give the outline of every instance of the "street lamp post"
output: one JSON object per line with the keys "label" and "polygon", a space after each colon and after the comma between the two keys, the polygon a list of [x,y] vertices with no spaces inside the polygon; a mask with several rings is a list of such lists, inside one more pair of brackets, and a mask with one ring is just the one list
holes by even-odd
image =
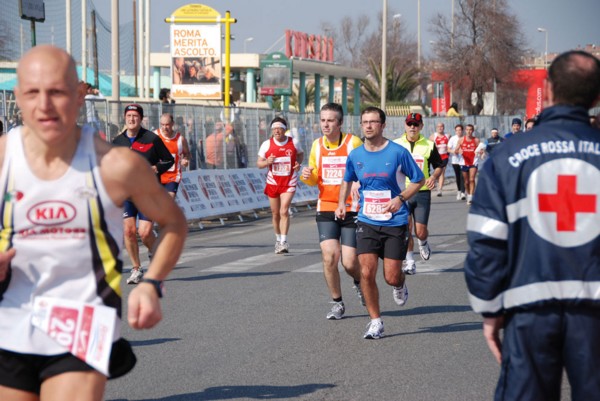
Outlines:
{"label": "street lamp post", "polygon": [[544,62],[544,66],[545,68],[548,62],[548,32],[546,28],[542,28],[540,27],[536,29],[539,32],[543,32],[545,35],[545,45]]}
{"label": "street lamp post", "polygon": [[419,89],[418,94],[419,92],[419,103],[423,104],[422,94],[421,69],[421,6],[421,0],[417,0],[417,11],[418,14],[417,19],[418,28],[417,42],[418,52],[417,57],[418,77]]}
{"label": "street lamp post", "polygon": [[247,43],[253,41],[254,38],[253,37],[249,37],[244,40],[243,49],[245,54],[246,52],[246,47]]}
{"label": "street lamp post", "polygon": [[381,67],[380,94],[381,99],[380,102],[380,108],[385,112],[386,103],[387,71],[387,65],[386,67],[387,59],[386,49],[387,45],[387,0],[383,0],[382,21],[382,63]]}

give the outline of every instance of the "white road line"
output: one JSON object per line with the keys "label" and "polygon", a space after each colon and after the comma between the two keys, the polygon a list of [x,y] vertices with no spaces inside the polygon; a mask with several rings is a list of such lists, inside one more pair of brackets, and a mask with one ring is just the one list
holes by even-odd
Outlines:
{"label": "white road line", "polygon": [[205,269],[200,270],[200,272],[236,272],[247,271],[257,267],[283,260],[286,257],[300,256],[308,253],[321,252],[317,249],[295,249],[286,255],[278,255],[271,252],[258,255],[242,259]]}

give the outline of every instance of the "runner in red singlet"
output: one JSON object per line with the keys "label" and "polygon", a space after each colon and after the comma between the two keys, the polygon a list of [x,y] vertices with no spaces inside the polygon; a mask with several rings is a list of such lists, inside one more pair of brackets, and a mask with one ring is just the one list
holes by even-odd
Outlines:
{"label": "runner in red singlet", "polygon": [[289,208],[296,190],[297,180],[297,174],[304,156],[303,151],[300,147],[298,141],[285,135],[288,125],[286,119],[276,116],[271,123],[272,138],[264,142],[261,146],[258,153],[257,168],[268,168],[266,183],[264,193],[268,196],[272,215],[272,221],[276,237],[275,254],[288,253],[289,249],[287,238],[290,223],[289,216]]}
{"label": "runner in red singlet", "polygon": [[475,188],[475,179],[477,172],[476,155],[475,153],[480,140],[474,136],[474,126],[471,124],[467,124],[465,130],[465,136],[459,140],[457,147],[459,148],[459,152],[463,157],[463,164],[461,165],[461,169],[465,185],[465,190],[467,194],[467,204],[471,204],[473,195]]}
{"label": "runner in red singlet", "polygon": [[437,197],[442,197],[442,191],[445,180],[445,171],[449,160],[448,147],[449,137],[444,133],[445,127],[443,123],[438,123],[436,126],[436,132],[431,135],[429,139],[434,142],[437,148],[439,154],[442,160],[442,171],[438,179]]}

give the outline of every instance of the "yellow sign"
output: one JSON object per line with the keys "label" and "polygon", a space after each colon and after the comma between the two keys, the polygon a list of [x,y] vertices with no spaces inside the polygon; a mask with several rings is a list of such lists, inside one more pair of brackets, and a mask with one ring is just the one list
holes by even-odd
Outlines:
{"label": "yellow sign", "polygon": [[208,6],[201,4],[188,4],[178,9],[173,12],[172,17],[178,18],[201,17],[220,17],[220,14],[214,9]]}

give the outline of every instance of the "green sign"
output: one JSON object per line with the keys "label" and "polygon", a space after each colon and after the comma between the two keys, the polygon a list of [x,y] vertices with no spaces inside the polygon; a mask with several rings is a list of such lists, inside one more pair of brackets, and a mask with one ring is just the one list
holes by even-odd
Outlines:
{"label": "green sign", "polygon": [[260,62],[261,72],[261,84],[260,95],[292,95],[292,74],[293,70],[292,65],[292,60],[288,59],[283,53],[278,52],[270,54]]}

